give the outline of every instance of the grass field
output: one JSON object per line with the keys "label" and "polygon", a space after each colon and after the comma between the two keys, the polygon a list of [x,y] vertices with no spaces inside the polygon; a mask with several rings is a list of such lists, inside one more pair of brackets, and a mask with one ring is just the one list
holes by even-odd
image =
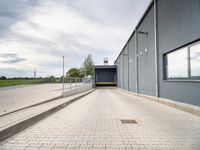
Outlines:
{"label": "grass field", "polygon": [[16,80],[0,80],[0,87],[4,87],[11,86],[19,85],[34,84],[41,83],[41,80],[37,80],[25,79],[18,79]]}

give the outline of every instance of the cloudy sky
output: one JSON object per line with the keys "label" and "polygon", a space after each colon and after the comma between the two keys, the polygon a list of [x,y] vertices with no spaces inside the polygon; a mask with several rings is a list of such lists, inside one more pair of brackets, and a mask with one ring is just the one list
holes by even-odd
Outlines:
{"label": "cloudy sky", "polygon": [[84,59],[88,54],[92,54],[95,64],[102,64],[103,57],[108,57],[111,65],[123,47],[131,33],[136,25],[150,2],[150,0],[0,0],[0,76],[4,75],[8,77],[32,77],[35,67],[37,71],[37,76],[51,76],[49,75],[61,76],[62,72],[62,56],[65,55],[65,68],[66,70],[72,67],[80,67]]}

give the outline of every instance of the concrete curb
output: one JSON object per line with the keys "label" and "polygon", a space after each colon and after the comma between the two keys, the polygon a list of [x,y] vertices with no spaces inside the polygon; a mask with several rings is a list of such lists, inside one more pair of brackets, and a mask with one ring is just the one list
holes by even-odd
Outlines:
{"label": "concrete curb", "polygon": [[64,98],[61,94],[60,96],[54,97],[44,101],[31,105],[25,107],[12,111],[9,112],[4,114],[0,115],[0,117],[5,116],[9,114],[14,113],[18,111],[19,111],[32,107],[40,105],[46,103],[50,102],[54,100],[61,99],[59,98]]}
{"label": "concrete curb", "polygon": [[[43,101],[38,103],[34,104],[21,108],[17,109],[18,110],[11,111],[7,113],[0,115],[0,117],[5,116],[9,114],[14,113],[18,111],[20,111],[28,108],[33,107],[46,103],[50,102],[54,100],[55,100],[69,96],[70,96],[83,92],[87,90],[92,89],[92,84],[91,87],[88,83],[88,85],[83,85],[83,86],[72,89],[65,92],[59,96],[54,97]],[[88,87],[89,85],[89,89]]]}
{"label": "concrete curb", "polygon": [[38,122],[43,119],[67,106],[72,103],[89,94],[93,92],[96,89],[93,89],[89,91],[88,92],[81,95],[72,99],[57,106],[43,112],[30,117],[31,118],[28,118],[19,122],[4,129],[0,131],[0,142],[18,133],[28,127]]}
{"label": "concrete curb", "polygon": [[79,93],[86,91],[87,91],[93,88],[93,85],[91,84],[87,84],[76,88],[74,88],[63,93],[62,96],[62,97],[66,97]]}
{"label": "concrete curb", "polygon": [[162,104],[178,109],[184,111],[195,115],[200,116],[200,107],[198,106],[196,106],[184,103],[178,102],[171,100],[162,98],[152,97],[154,96],[149,96],[142,94],[140,94],[124,90],[124,89],[119,88],[120,90],[129,94],[131,94],[135,96],[141,97],[146,99],[154,101],[159,103]]}

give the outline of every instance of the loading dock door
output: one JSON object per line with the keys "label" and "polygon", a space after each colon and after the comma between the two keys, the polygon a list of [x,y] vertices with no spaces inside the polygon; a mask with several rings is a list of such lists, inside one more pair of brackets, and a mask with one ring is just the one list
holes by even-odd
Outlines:
{"label": "loading dock door", "polygon": [[95,68],[95,82],[97,86],[100,85],[116,85],[116,68]]}

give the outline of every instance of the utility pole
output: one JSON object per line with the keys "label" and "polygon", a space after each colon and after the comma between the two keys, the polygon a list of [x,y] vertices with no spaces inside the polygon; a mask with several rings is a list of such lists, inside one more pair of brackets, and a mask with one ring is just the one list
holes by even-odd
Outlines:
{"label": "utility pole", "polygon": [[63,84],[63,94],[64,92],[64,55],[63,58],[63,76],[62,80]]}
{"label": "utility pole", "polygon": [[34,79],[36,79],[36,67],[34,70]]}

